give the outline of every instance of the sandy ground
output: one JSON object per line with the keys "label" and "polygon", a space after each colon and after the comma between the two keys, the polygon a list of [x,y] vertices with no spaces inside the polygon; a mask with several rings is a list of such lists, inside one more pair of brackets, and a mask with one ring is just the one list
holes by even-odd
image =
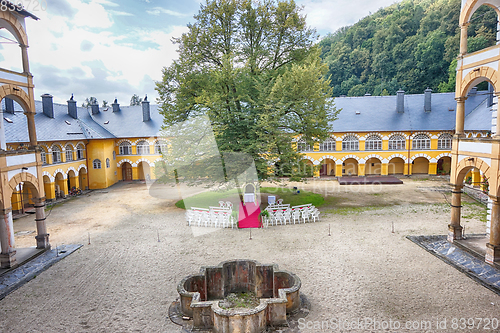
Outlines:
{"label": "sandy ground", "polygon": [[[450,211],[440,189],[448,189],[445,181],[405,180],[405,185],[365,186],[340,186],[334,180],[294,185],[329,195],[328,204],[323,210],[321,222],[253,230],[251,241],[248,230],[219,230],[201,235],[186,225],[183,211],[173,206],[176,194],[172,188],[157,189],[152,197],[143,183],[122,183],[107,190],[94,192],[54,208],[48,218],[48,228],[52,245],[82,243],[83,247],[8,296],[0,302],[0,332],[179,332],[180,328],[168,320],[168,306],[177,298],[176,285],[186,275],[198,272],[201,265],[215,265],[224,260],[239,258],[255,259],[263,263],[277,263],[282,268],[296,273],[302,280],[302,292],[309,298],[312,308],[308,317],[301,332],[348,332],[323,323],[323,329],[317,327],[320,321],[337,320],[362,321],[367,318],[383,321],[399,321],[402,330],[408,320],[417,328],[421,320],[432,322],[432,329],[416,329],[411,331],[452,331],[453,318],[500,318],[500,297],[406,239],[406,235],[446,234]],[[470,233],[483,233],[486,226],[474,216],[481,209],[473,205],[467,205],[464,213],[471,213],[464,223]],[[28,232],[36,227],[31,216],[15,221],[15,232]],[[16,237],[16,247],[25,247],[35,245],[33,234]],[[353,209],[348,215],[335,209],[341,207],[367,206],[371,209]],[[436,330],[436,322],[446,320],[446,330]],[[366,327],[349,331],[356,332],[373,331]],[[484,321],[474,332],[484,331]],[[327,236],[330,225],[333,236]],[[88,233],[92,242],[88,246]],[[394,223],[395,233],[390,232]]]}

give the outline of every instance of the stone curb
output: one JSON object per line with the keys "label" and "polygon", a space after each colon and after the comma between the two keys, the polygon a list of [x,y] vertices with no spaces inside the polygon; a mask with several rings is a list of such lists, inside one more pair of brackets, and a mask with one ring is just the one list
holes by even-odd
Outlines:
{"label": "stone curb", "polygon": [[79,244],[77,245],[64,245],[56,249],[48,250],[35,258],[12,270],[0,276],[0,301],[8,295],[8,294],[17,289],[50,267],[57,262],[63,259],[83,246],[84,245]]}
{"label": "stone curb", "polygon": [[407,236],[406,238],[413,242],[446,263],[454,267],[475,281],[499,295],[500,295],[500,271],[499,269],[488,264],[474,255],[466,251],[454,244],[448,242],[446,236]]}

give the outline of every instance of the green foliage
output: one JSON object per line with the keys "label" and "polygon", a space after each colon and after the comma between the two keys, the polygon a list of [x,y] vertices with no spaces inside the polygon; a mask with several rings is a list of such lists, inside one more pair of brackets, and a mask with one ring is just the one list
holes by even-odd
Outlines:
{"label": "green foliage", "polygon": [[[346,95],[351,96],[360,96],[366,93],[377,95],[395,94],[398,89],[402,88],[409,93],[422,93],[428,86],[435,91],[445,92],[454,91],[455,81],[456,57],[459,51],[460,30],[458,25],[461,5],[460,0],[405,0],[389,7],[381,9],[374,14],[364,18],[352,26],[343,28],[321,40],[322,57],[328,66],[328,71],[334,96]],[[468,31],[468,52],[473,52],[495,44],[496,28],[496,12],[488,6],[481,6],[473,15]]]}
{"label": "green foliage", "polygon": [[86,98],[84,102],[82,103],[82,107],[86,107],[87,109],[90,105],[94,105],[97,104],[98,106],[98,102],[96,98],[94,97],[88,97],[90,98]]}
{"label": "green foliage", "polygon": [[137,94],[135,94],[131,97],[130,102],[130,106],[134,106],[141,105],[142,101],[142,97],[141,99]]}
{"label": "green foliage", "polygon": [[274,172],[267,162],[270,160],[276,161],[278,165],[296,165],[300,156],[290,144],[294,136],[301,135],[309,142],[325,139],[331,130],[329,123],[335,119],[337,112],[330,97],[332,93],[329,82],[325,77],[328,69],[320,60],[320,49],[314,45],[317,33],[306,26],[305,18],[294,1],[261,0],[257,1],[243,0],[207,0],[195,17],[195,23],[188,26],[189,31],[174,41],[179,45],[179,59],[163,69],[163,79],[155,85],[159,95],[158,99],[166,128],[199,115],[209,116],[219,151],[223,154],[227,152],[244,152],[253,158],[260,178],[265,178]]}

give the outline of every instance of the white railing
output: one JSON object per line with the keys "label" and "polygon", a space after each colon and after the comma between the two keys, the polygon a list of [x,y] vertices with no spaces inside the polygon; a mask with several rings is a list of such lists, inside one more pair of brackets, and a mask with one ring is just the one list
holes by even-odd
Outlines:
{"label": "white railing", "polygon": [[23,73],[19,73],[14,71],[11,71],[6,69],[0,68],[0,84],[3,82],[8,81],[12,81],[20,83],[23,85],[27,85],[28,83],[28,75]]}

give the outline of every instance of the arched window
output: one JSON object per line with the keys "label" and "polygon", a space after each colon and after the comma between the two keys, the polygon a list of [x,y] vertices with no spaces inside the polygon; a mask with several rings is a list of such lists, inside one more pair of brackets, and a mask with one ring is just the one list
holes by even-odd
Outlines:
{"label": "arched window", "polygon": [[149,143],[146,141],[139,141],[137,144],[137,155],[145,155],[149,154]]}
{"label": "arched window", "polygon": [[382,140],[380,136],[376,135],[371,135],[367,137],[365,141],[365,150],[382,150]]}
{"label": "arched window", "polygon": [[452,147],[452,139],[453,139],[452,135],[448,133],[443,133],[445,134],[440,135],[438,139],[438,149],[451,149]]}
{"label": "arched window", "polygon": [[311,145],[307,144],[305,140],[299,140],[297,143],[297,151],[301,152],[305,152],[312,151]]}
{"label": "arched window", "polygon": [[42,148],[41,154],[41,158],[42,162],[44,165],[47,164],[46,153],[44,149]]}
{"label": "arched window", "polygon": [[96,169],[101,169],[101,161],[99,159],[95,159],[93,162],[93,168]]}
{"label": "arched window", "polygon": [[163,154],[168,152],[168,147],[166,142],[161,140],[157,141],[156,141],[154,146],[155,154]]}
{"label": "arched window", "polygon": [[391,150],[405,150],[406,148],[406,140],[404,136],[400,135],[392,135],[389,139],[388,145],[388,149]]}
{"label": "arched window", "polygon": [[73,149],[71,145],[66,145],[65,149],[65,153],[66,161],[73,161]]}
{"label": "arched window", "polygon": [[131,145],[129,142],[125,141],[121,143],[120,142],[119,149],[119,154],[122,155],[131,155],[132,151],[131,150]]}
{"label": "arched window", "polygon": [[342,142],[342,150],[345,151],[355,151],[359,150],[359,141],[357,137],[353,135],[349,135],[345,137],[344,138]]}
{"label": "arched window", "polygon": [[429,137],[425,134],[419,134],[415,135],[412,141],[412,149],[420,149],[424,150],[426,149],[430,149],[430,145],[431,141]]}
{"label": "arched window", "polygon": [[110,168],[110,160],[108,157],[106,160],[106,168]]}
{"label": "arched window", "polygon": [[61,150],[58,146],[54,145],[51,149],[52,149],[52,153],[53,163],[60,163],[61,161]]}
{"label": "arched window", "polygon": [[326,151],[324,152],[331,151],[335,151],[336,149],[336,143],[335,139],[331,138],[329,138],[324,141],[325,142],[320,143],[319,147],[319,151]]}
{"label": "arched window", "polygon": [[84,146],[82,144],[78,144],[76,150],[77,148],[77,158],[78,160],[86,158],[84,156]]}

